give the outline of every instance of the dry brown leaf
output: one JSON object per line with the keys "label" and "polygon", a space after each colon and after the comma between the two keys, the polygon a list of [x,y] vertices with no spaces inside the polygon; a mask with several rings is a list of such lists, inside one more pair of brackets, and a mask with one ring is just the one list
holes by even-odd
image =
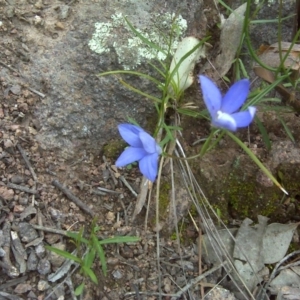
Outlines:
{"label": "dry brown leaf", "polygon": [[[289,51],[288,57],[285,60],[283,65],[286,69],[290,69],[299,71],[300,67],[300,45],[296,44],[295,44],[291,47],[292,44],[288,42],[281,42],[281,55],[283,59]],[[279,51],[279,47],[278,42],[274,44],[270,45],[259,57],[262,62],[270,67],[274,68],[278,68],[281,64],[280,56]],[[291,48],[290,53],[289,50],[290,48]]]}
{"label": "dry brown leaf", "polygon": [[[296,44],[292,45],[291,43],[287,42],[281,42],[279,47],[278,43],[273,44],[268,47],[259,55],[259,59],[266,65],[273,68],[278,68],[281,64],[281,57],[283,60],[287,54],[285,61],[284,59],[283,67],[294,71],[296,77],[299,77],[300,65],[300,45]],[[281,84],[280,84],[275,87],[276,91],[280,93],[283,98],[283,102],[292,107],[300,114],[300,101],[295,98],[295,94],[287,89]],[[255,74],[264,80],[271,84],[275,81],[275,77],[274,73],[256,64],[253,68]],[[281,56],[280,58],[279,50],[281,50]]]}

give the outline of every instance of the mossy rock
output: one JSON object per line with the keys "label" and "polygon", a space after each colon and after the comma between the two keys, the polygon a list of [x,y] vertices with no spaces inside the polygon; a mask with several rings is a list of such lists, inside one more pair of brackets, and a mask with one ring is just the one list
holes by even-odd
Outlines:
{"label": "mossy rock", "polygon": [[112,140],[105,144],[102,149],[103,153],[103,155],[107,158],[112,159],[116,159],[121,153],[125,148],[127,146],[128,146],[124,141],[120,140]]}

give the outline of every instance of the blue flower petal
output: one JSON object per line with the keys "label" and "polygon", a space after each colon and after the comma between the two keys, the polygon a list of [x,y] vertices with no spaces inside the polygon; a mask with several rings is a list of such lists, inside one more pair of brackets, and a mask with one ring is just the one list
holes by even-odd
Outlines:
{"label": "blue flower petal", "polygon": [[239,112],[231,115],[231,116],[235,121],[238,128],[245,127],[249,126],[253,119],[256,111],[256,108],[251,106],[247,109],[249,110]]}
{"label": "blue flower petal", "polygon": [[250,83],[248,79],[244,79],[239,81],[232,85],[224,97],[222,101],[221,108],[222,111],[226,113],[231,114],[235,112],[242,107],[242,106],[246,99],[249,92],[250,84]]}
{"label": "blue flower petal", "polygon": [[221,107],[221,103],[222,97],[221,93],[217,86],[208,78],[204,76],[200,75],[199,78],[200,80],[203,97],[203,99],[210,114],[212,118],[216,115],[217,111],[219,111]]}
{"label": "blue flower petal", "polygon": [[142,143],[144,149],[147,153],[151,154],[156,152],[156,146],[157,144],[154,138],[147,133],[145,132],[140,132],[139,135],[139,137]]}
{"label": "blue flower petal", "polygon": [[119,132],[122,137],[129,145],[134,147],[138,147],[142,148],[143,146],[141,140],[140,142],[139,134],[140,132],[144,132],[145,131],[141,128],[131,124],[121,124],[119,125],[118,126]]}
{"label": "blue flower petal", "polygon": [[159,154],[155,152],[156,153],[150,154],[142,158],[139,162],[139,167],[142,174],[148,179],[153,182],[155,181],[157,175],[158,169],[158,158]]}
{"label": "blue flower petal", "polygon": [[147,156],[147,152],[142,148],[129,147],[125,149],[117,160],[115,164],[118,167],[122,167],[139,160],[144,157]]}
{"label": "blue flower petal", "polygon": [[232,131],[236,131],[237,127],[236,121],[232,117],[230,114],[224,113],[220,111],[219,111],[217,115],[217,118],[212,119],[212,125],[216,127],[226,129]]}

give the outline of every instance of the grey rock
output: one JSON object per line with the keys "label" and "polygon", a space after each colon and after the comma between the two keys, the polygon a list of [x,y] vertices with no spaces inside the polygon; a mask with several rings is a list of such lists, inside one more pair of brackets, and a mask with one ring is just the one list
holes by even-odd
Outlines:
{"label": "grey rock", "polygon": [[61,221],[61,222],[65,219],[65,215],[60,211],[52,207],[49,207],[49,214],[50,214],[53,221]]}
{"label": "grey rock", "polygon": [[[55,252],[51,252],[49,256],[49,260],[53,268],[55,269],[61,266],[65,260],[65,258],[60,255],[56,254]],[[61,250],[65,250],[66,249],[66,245],[63,243],[57,243],[50,246],[57,248]]]}
{"label": "grey rock", "polygon": [[[278,42],[278,26],[271,23],[263,22],[262,24],[258,24],[254,26],[251,26],[251,38],[252,42],[257,49],[264,41],[270,44]],[[260,10],[256,18],[262,20],[273,19],[278,18],[278,14],[280,2],[278,1],[269,1],[268,5],[262,5]],[[292,37],[292,27],[291,29],[293,23],[290,18],[289,18],[281,22],[282,30],[281,34],[283,41],[291,41]],[[282,1],[282,18],[287,18],[285,17],[292,16],[295,12],[295,0],[289,1]],[[255,9],[254,5],[252,9]]]}
{"label": "grey rock", "polygon": [[16,95],[20,95],[21,93],[21,86],[19,85],[13,85],[10,89],[11,92]]}
{"label": "grey rock", "polygon": [[0,230],[0,246],[1,248],[4,244],[5,238],[4,240],[4,235],[2,230]]}
{"label": "grey rock", "polygon": [[65,292],[64,287],[64,285],[60,284],[59,284],[52,289],[54,290],[49,290],[47,294],[47,299],[52,300],[64,299]]}
{"label": "grey rock", "polygon": [[47,290],[50,286],[47,281],[43,280],[40,280],[38,283],[37,287],[39,291],[43,291]]}
{"label": "grey rock", "polygon": [[20,205],[27,206],[28,202],[28,197],[26,197],[22,196],[21,198],[20,196],[19,203]]}
{"label": "grey rock", "polygon": [[32,291],[30,291],[27,296],[27,299],[37,299],[37,298],[36,294]]}
{"label": "grey rock", "polygon": [[37,212],[36,208],[30,205],[31,206],[27,206],[24,211],[20,214],[20,219],[23,220],[29,216],[29,215],[36,214]]}
{"label": "grey rock", "polygon": [[27,259],[27,255],[23,246],[17,232],[13,231],[11,231],[11,240],[13,245],[15,249],[20,255],[25,257],[25,259]]}
{"label": "grey rock", "polygon": [[5,249],[0,248],[0,257],[4,257],[6,253],[4,250]]}
{"label": "grey rock", "polygon": [[51,265],[49,261],[50,260],[45,259],[41,259],[38,264],[37,269],[38,273],[42,275],[45,275],[49,273],[51,269]]}
{"label": "grey rock", "polygon": [[[147,1],[107,1],[101,0],[96,3],[90,1],[82,3],[76,3],[76,9],[72,10],[72,19],[71,30],[67,30],[64,34],[58,34],[56,39],[32,40],[36,45],[35,59],[30,62],[30,68],[26,64],[22,70],[25,77],[32,83],[34,88],[46,94],[46,98],[39,103],[35,115],[43,126],[36,136],[44,148],[60,148],[67,158],[84,148],[90,151],[98,152],[105,143],[114,138],[120,138],[117,129],[117,124],[126,121],[129,116],[142,126],[147,128],[147,124],[156,111],[152,102],[129,90],[120,83],[119,79],[114,76],[98,77],[97,74],[105,71],[123,69],[123,65],[119,63],[119,55],[113,47],[114,38],[109,41],[111,45],[107,53],[97,54],[89,48],[88,43],[93,35],[95,22],[107,22],[114,13],[121,13],[125,16],[138,28],[155,28],[152,19],[154,14],[179,13],[187,20],[189,25],[200,22],[195,10],[202,11],[202,1],[193,0],[169,1],[167,7],[162,0]],[[160,91],[152,84],[135,76],[125,76],[126,82],[152,95],[160,96]],[[146,61],[137,67],[137,71],[153,75],[153,71]],[[127,47],[122,62],[133,58],[131,49]],[[115,40],[119,40],[123,38],[124,33],[121,27]],[[154,129],[148,127],[149,131]]]}
{"label": "grey rock", "polygon": [[28,258],[27,263],[27,268],[29,271],[33,271],[37,269],[38,262],[38,258],[35,252],[36,251],[31,251]]}
{"label": "grey rock", "polygon": [[63,20],[67,18],[68,18],[68,17],[70,13],[70,7],[67,5],[60,5],[58,8],[59,14],[58,18],[61,20]]}
{"label": "grey rock", "polygon": [[24,183],[25,179],[24,176],[16,174],[17,175],[13,175],[11,178],[11,182],[15,184],[19,184]]}
{"label": "grey rock", "polygon": [[120,272],[122,271],[116,270],[114,270],[112,274],[115,280],[116,279],[121,279],[123,276],[124,275]]}
{"label": "grey rock", "polygon": [[38,237],[38,233],[37,232],[30,224],[25,222],[21,222],[19,225],[19,234],[22,241],[23,242],[27,243],[32,241]]}
{"label": "grey rock", "polygon": [[44,258],[46,254],[46,250],[45,247],[43,243],[40,243],[40,244],[36,246],[35,250],[36,254],[39,258]]}
{"label": "grey rock", "polygon": [[27,254],[25,251],[17,233],[18,232],[12,231],[11,232],[11,236],[12,246],[11,248],[14,255],[15,261],[16,261],[19,268],[20,273],[25,273],[26,271],[26,263],[25,259],[27,259]]}

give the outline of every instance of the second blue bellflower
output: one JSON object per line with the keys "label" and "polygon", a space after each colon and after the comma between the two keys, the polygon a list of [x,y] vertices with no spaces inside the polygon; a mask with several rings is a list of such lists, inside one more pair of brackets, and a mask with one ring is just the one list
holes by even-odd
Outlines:
{"label": "second blue bellflower", "polygon": [[134,162],[137,161],[139,162],[139,168],[142,174],[148,179],[153,182],[155,181],[157,175],[158,169],[158,158],[162,151],[160,147],[152,136],[151,136],[141,128],[137,126],[130,124],[121,124],[117,127],[122,138],[131,146],[126,148],[117,160],[115,164],[118,167],[122,167]]}
{"label": "second blue bellflower", "polygon": [[239,110],[245,102],[249,92],[250,83],[248,79],[243,79],[238,81],[232,85],[223,98],[220,91],[213,81],[211,81],[208,77],[200,75],[199,77],[204,101],[209,112],[212,120],[212,125],[218,128],[226,129],[231,131],[235,131],[239,128],[246,127],[252,122],[256,112],[256,108],[250,105],[247,110],[243,111],[239,111]]}

